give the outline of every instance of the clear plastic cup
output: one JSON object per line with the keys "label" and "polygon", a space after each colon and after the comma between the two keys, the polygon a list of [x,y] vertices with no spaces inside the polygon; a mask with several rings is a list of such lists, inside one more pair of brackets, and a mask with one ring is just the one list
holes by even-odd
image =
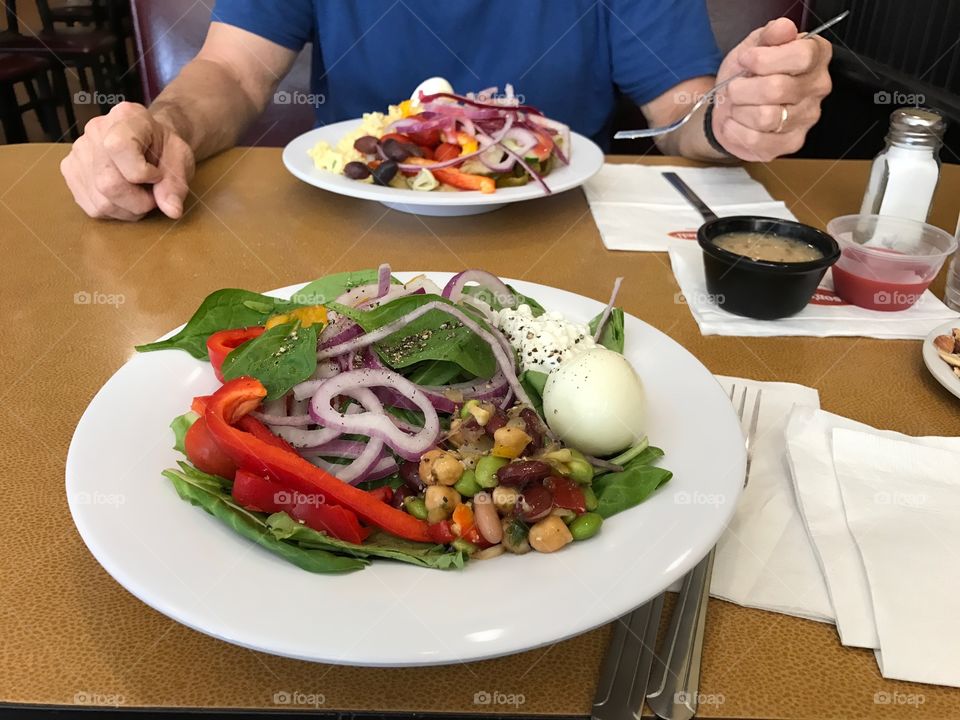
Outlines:
{"label": "clear plastic cup", "polygon": [[948,307],[956,311],[960,311],[960,249],[951,262],[948,272],[946,283],[945,301]]}
{"label": "clear plastic cup", "polygon": [[894,311],[910,308],[917,301],[939,272],[944,262],[957,248],[957,239],[948,232],[927,223],[899,217],[872,215],[849,215],[836,218],[827,224],[827,232],[835,238],[841,249],[841,257],[832,269],[835,291],[845,301],[871,310]]}

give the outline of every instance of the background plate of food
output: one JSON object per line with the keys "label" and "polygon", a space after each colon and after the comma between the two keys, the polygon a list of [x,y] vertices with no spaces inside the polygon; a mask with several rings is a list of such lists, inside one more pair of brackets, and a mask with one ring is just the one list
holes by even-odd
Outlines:
{"label": "background plate of food", "polygon": [[604,154],[594,142],[534,109],[511,100],[512,91],[504,97],[491,90],[465,96],[439,91],[388,107],[386,113],[370,112],[360,119],[350,120],[311,130],[290,142],[283,151],[283,163],[294,176],[321,189],[347,196],[377,201],[399,211],[425,215],[456,216],[489,212],[510,203],[535,199],[579,187],[602,168]]}
{"label": "background plate of food", "polygon": [[953,320],[933,330],[924,341],[922,352],[924,362],[927,368],[936,380],[945,388],[960,399],[960,321]]}

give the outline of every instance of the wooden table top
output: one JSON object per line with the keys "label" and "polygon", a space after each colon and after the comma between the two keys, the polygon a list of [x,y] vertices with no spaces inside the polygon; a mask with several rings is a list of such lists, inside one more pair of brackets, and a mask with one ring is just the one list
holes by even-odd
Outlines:
{"label": "wooden table top", "polygon": [[[960,405],[924,371],[918,342],[844,339],[702,337],[686,306],[673,301],[678,289],[665,254],[606,252],[580,190],[465,219],[417,217],[319,191],[288,176],[275,149],[235,149],[200,166],[185,217],[178,222],[153,216],[135,225],[88,220],[73,203],[57,171],[67,145],[0,146],[0,277],[8,330],[0,351],[3,367],[0,496],[7,515],[0,528],[0,702],[50,705],[119,704],[129,707],[315,709],[277,705],[278,692],[312,694],[321,710],[588,715],[609,627],[555,645],[497,660],[441,668],[376,669],[324,666],[259,654],[212,639],[169,620],[131,596],[104,572],[85,548],[71,521],[64,492],[64,459],[75,425],[92,396],[133,353],[133,347],[185,321],[208,292],[227,285],[266,291],[333,272],[391,263],[394,268],[451,271],[472,267],[552,285],[605,301],[614,276],[626,275],[620,304],[686,346],[714,373],[800,383],[819,389],[823,408],[870,424],[911,434],[960,435]],[[711,601],[704,658],[701,716],[739,718],[825,718],[944,717],[960,706],[960,690],[883,680],[871,651],[842,648],[832,626]],[[748,169],[803,220],[821,227],[832,217],[857,211],[869,168],[865,162],[784,160]],[[960,168],[946,165],[931,221],[952,231],[960,208]],[[473,704],[476,691],[523,695],[517,708]],[[79,292],[115,300],[83,304]],[[623,158],[630,162],[679,162],[675,160]],[[917,701],[905,709],[897,697]]]}

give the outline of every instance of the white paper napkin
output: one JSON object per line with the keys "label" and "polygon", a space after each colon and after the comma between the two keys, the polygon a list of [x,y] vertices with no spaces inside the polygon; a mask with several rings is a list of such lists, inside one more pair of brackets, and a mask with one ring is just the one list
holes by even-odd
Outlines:
{"label": "white paper napkin", "polygon": [[739,500],[733,519],[718,543],[711,585],[711,594],[738,604],[831,623],[834,615],[824,581],[813,549],[797,507],[785,457],[784,431],[791,409],[798,405],[815,410],[820,406],[816,389],[785,383],[761,382],[736,378],[717,377],[727,391],[732,384],[748,388],[744,427],[748,429],[757,390],[762,388],[761,409],[754,443],[750,479]]}
{"label": "white paper napkin", "polygon": [[721,335],[746,337],[801,336],[825,337],[840,336],[860,336],[887,339],[923,339],[937,326],[960,316],[957,312],[951,310],[929,291],[925,292],[914,306],[906,310],[895,312],[885,312],[869,310],[845,303],[833,291],[832,279],[829,271],[810,304],[795,316],[778,320],[757,320],[732,314],[720,309],[707,291],[701,250],[697,244],[673,245],[669,250],[671,264],[682,294],[703,335]]}
{"label": "white paper napkin", "polygon": [[960,563],[958,559],[960,541],[960,454],[924,444],[844,429],[833,430],[834,462],[848,524],[860,552],[869,584],[880,645],[877,658],[882,674],[887,678],[960,687]]}
{"label": "white paper napkin", "polygon": [[630,164],[607,164],[585,186],[587,199],[606,248],[612,250],[651,251],[665,251],[674,244],[684,244],[696,239],[696,231],[704,220],[662,176],[665,171],[675,171],[715,213],[722,217],[737,215],[760,215],[792,220],[796,219],[783,203],[774,200],[762,185],[751,178],[744,168],[738,167],[697,168]]}
{"label": "white paper napkin", "polygon": [[832,436],[835,429],[869,432],[883,438],[911,441],[921,445],[960,452],[960,438],[921,437],[913,438],[891,431],[881,431],[850,419],[808,407],[799,406],[792,412],[786,431],[787,453],[799,507],[823,572],[836,616],[838,631],[843,645],[877,649],[879,644],[868,582],[859,551],[848,526],[833,460]]}

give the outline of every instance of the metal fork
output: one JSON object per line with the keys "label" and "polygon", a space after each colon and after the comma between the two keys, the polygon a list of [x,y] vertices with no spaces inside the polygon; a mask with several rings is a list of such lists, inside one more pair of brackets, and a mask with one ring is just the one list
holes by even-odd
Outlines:
{"label": "metal fork", "polygon": [[[669,125],[659,127],[634,130],[618,131],[613,138],[618,140],[655,137],[671,133],[684,126],[701,107],[715,97],[717,93],[736,79],[746,76],[747,71],[741,71],[714,86],[702,95],[686,114]],[[816,28],[800,36],[800,38],[805,39],[816,37],[837,23],[843,20],[851,13],[847,10]]]}
{"label": "metal fork", "polygon": [[[699,684],[707,605],[715,551],[715,547],[685,578],[668,628],[664,652],[657,656],[649,681],[652,690],[646,698],[656,716],[670,720],[688,720],[694,716],[698,706]],[[754,439],[758,426],[762,389],[757,389],[749,427],[745,437],[746,453],[745,486],[749,477]],[[744,386],[737,412],[742,426],[745,417],[748,389]],[[730,398],[733,403],[739,389],[734,384],[730,391]]]}

